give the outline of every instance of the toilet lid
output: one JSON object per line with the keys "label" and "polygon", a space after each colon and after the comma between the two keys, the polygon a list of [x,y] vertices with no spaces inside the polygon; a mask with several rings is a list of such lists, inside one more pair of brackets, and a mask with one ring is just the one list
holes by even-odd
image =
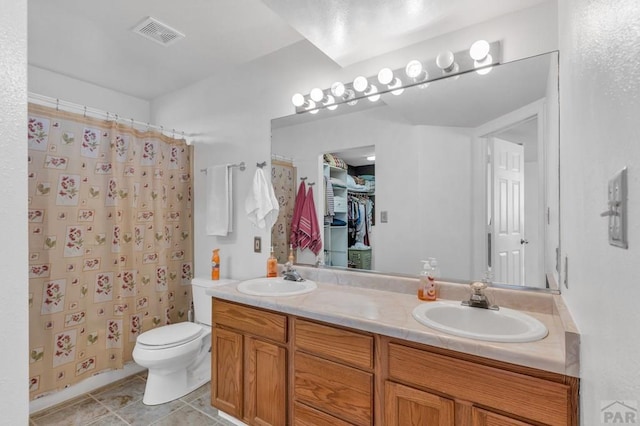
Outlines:
{"label": "toilet lid", "polygon": [[182,322],[180,323],[159,327],[145,332],[138,336],[137,342],[149,346],[175,346],[192,340],[198,337],[202,332],[202,327],[197,324],[190,322]]}

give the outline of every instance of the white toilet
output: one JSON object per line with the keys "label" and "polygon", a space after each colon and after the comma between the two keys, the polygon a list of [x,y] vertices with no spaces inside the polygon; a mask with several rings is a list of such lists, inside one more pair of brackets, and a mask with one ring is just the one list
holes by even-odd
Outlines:
{"label": "white toilet", "polygon": [[159,327],[145,332],[138,336],[133,352],[133,358],[136,363],[148,369],[147,381],[143,399],[143,403],[147,405],[158,405],[177,399],[200,387],[211,379],[211,297],[205,293],[206,289],[215,286],[229,284],[235,282],[231,280],[220,280],[216,281],[194,278],[192,282],[192,294],[195,313],[193,322],[183,322]]}

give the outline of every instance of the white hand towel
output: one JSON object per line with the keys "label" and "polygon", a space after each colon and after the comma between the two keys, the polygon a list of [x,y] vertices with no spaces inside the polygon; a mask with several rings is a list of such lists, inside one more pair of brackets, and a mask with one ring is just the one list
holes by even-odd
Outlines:
{"label": "white hand towel", "polygon": [[207,194],[206,217],[206,231],[207,235],[225,236],[232,232],[233,206],[233,201],[232,168],[228,165],[220,165],[207,168]]}
{"label": "white hand towel", "polygon": [[279,205],[271,182],[267,180],[262,169],[258,168],[254,176],[252,187],[247,196],[245,202],[245,209],[249,219],[254,225],[261,229],[270,229],[277,220],[279,211]]}

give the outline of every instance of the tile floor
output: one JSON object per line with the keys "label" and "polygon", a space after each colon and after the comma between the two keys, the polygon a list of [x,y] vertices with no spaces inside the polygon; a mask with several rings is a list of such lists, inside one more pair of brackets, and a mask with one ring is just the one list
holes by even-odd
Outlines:
{"label": "tile floor", "polygon": [[143,426],[153,425],[158,426],[232,426],[231,422],[217,416],[217,410],[210,405],[210,383],[177,400],[165,404],[154,406],[147,406],[142,403],[142,399],[146,382],[145,374],[135,375],[105,387],[96,390],[67,402],[47,409],[34,414],[30,419],[30,426],[83,426],[87,425],[96,426],[124,426],[128,425]]}

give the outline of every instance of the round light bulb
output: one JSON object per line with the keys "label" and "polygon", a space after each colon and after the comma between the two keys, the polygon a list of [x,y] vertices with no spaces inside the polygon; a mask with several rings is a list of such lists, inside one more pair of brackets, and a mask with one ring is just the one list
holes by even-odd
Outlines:
{"label": "round light bulb", "polygon": [[393,75],[393,71],[389,68],[382,68],[384,69],[380,70],[377,77],[380,84],[386,85],[390,84],[393,80],[394,76]]}
{"label": "round light bulb", "polygon": [[490,48],[489,43],[485,40],[479,40],[474,42],[471,47],[469,52],[472,59],[476,61],[482,61],[489,54]]}
{"label": "round light bulb", "polygon": [[376,86],[371,84],[369,89],[365,94],[371,102],[375,102],[379,100],[381,96],[378,92],[378,90]]}
{"label": "round light bulb", "polygon": [[391,90],[392,88],[391,93],[396,96],[400,95],[404,92],[404,88],[401,87],[402,83],[400,79],[396,77],[393,83],[387,87]]}
{"label": "round light bulb", "polygon": [[322,101],[323,97],[324,99],[324,95],[323,91],[319,88],[313,88],[310,93],[310,97],[313,101],[318,102]]}
{"label": "round light bulb", "polygon": [[303,106],[305,102],[304,96],[302,94],[298,93],[297,93],[292,96],[292,102],[294,106],[299,107]]}
{"label": "round light bulb", "polygon": [[330,90],[333,96],[337,97],[341,97],[344,96],[345,92],[345,87],[343,83],[339,82],[334,82],[331,86]]}
{"label": "round light bulb", "polygon": [[493,61],[492,55],[488,54],[481,60],[474,60],[474,66],[475,68],[479,68],[484,67],[490,65]]}
{"label": "round light bulb", "polygon": [[348,100],[347,104],[351,106],[353,106],[357,104],[359,100],[355,99],[355,92],[351,89],[346,89],[344,97],[345,100]]}
{"label": "round light bulb", "polygon": [[414,79],[420,76],[421,72],[422,74],[423,67],[420,61],[414,60],[412,60],[406,65],[405,70],[406,75],[410,78]]}
{"label": "round light bulb", "polygon": [[448,72],[452,70],[452,66],[454,65],[454,54],[450,51],[446,51],[439,54],[436,59],[436,63],[438,67],[444,71]]}
{"label": "round light bulb", "polygon": [[335,102],[335,98],[331,95],[327,95],[326,100],[327,101],[322,104],[328,109],[331,110],[335,110],[338,106]]}
{"label": "round light bulb", "polygon": [[493,67],[484,67],[486,68],[481,68],[477,70],[476,71],[477,74],[481,75],[485,75],[491,72]]}
{"label": "round light bulb", "polygon": [[316,103],[312,100],[308,100],[307,103],[306,110],[316,109]]}
{"label": "round light bulb", "polygon": [[362,76],[359,76],[354,79],[353,83],[353,87],[356,91],[360,92],[364,92],[369,86],[369,84],[366,78]]}

